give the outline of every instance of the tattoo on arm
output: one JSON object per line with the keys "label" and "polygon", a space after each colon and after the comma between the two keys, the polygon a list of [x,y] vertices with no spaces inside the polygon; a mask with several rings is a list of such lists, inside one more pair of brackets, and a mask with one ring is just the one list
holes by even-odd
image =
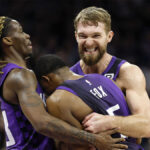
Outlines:
{"label": "tattoo on arm", "polygon": [[[74,144],[87,145],[88,143],[91,144],[95,145],[97,140],[96,136],[95,135],[82,130],[80,130],[76,128],[71,126],[63,121],[56,118],[46,113],[43,115],[46,115],[45,124],[43,124],[41,125],[45,127],[42,127],[39,132],[49,137],[56,138],[61,141],[68,142],[66,143]],[[21,99],[23,99],[19,102],[26,107],[37,107],[41,105],[43,105],[42,99],[40,97],[36,92],[34,89],[33,84],[29,83],[30,84],[25,83],[26,86],[25,87],[23,83],[23,88],[21,93],[20,94]],[[19,88],[18,85],[17,87]]]}
{"label": "tattoo on arm", "polygon": [[48,126],[46,127],[51,128],[51,129],[55,135],[53,136],[59,139],[61,141],[62,141],[73,144],[80,144],[84,145],[88,143],[93,144],[95,143],[95,137],[91,134],[87,132],[77,129],[75,127],[67,126],[63,125],[65,124],[60,124],[60,120],[54,118],[53,120],[46,125]]}
{"label": "tattoo on arm", "polygon": [[27,99],[30,99],[32,101],[21,101],[21,104],[26,106],[29,107],[36,107],[44,103],[42,101],[38,94],[33,91],[34,92],[30,91],[27,91],[29,92],[26,92]]}

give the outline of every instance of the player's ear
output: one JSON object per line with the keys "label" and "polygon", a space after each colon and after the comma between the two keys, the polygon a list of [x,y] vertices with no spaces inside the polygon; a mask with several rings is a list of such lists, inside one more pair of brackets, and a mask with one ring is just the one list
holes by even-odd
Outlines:
{"label": "player's ear", "polygon": [[13,41],[12,41],[11,37],[3,37],[2,42],[6,45],[10,46],[13,45]]}
{"label": "player's ear", "polygon": [[42,80],[48,82],[53,81],[54,75],[54,73],[49,73],[48,75],[44,75],[42,76]]}
{"label": "player's ear", "polygon": [[49,82],[49,77],[45,75],[43,75],[41,79],[41,80],[45,82]]}
{"label": "player's ear", "polygon": [[77,40],[77,33],[78,32],[74,31],[76,42]]}
{"label": "player's ear", "polygon": [[108,34],[107,39],[109,44],[109,41],[110,43],[114,35],[114,32],[113,31],[109,31]]}

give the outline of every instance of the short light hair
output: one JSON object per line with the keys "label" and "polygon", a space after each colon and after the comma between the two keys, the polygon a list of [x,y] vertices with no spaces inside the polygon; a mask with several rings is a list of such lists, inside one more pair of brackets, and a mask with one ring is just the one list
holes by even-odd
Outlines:
{"label": "short light hair", "polygon": [[106,32],[109,32],[111,29],[111,16],[105,9],[96,7],[94,6],[90,7],[88,7],[80,11],[76,17],[75,17],[74,21],[74,25],[75,31],[77,31],[77,27],[79,22],[83,23],[84,24],[91,24],[91,23],[97,26],[99,22],[103,23],[105,24],[105,28]]}

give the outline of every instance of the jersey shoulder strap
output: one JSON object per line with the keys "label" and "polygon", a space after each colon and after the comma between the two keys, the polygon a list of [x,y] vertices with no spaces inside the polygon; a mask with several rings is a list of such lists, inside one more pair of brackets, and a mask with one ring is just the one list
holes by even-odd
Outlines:
{"label": "jersey shoulder strap", "polygon": [[111,79],[115,81],[119,73],[120,69],[120,68],[122,65],[123,64],[127,61],[122,59],[121,59],[114,56],[113,55],[112,59],[109,64],[105,71],[103,73],[104,77],[105,75],[106,77]]}

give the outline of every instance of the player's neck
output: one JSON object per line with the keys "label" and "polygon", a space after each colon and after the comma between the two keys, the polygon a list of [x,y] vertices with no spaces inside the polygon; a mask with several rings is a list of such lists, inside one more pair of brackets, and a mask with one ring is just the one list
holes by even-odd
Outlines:
{"label": "player's neck", "polygon": [[82,70],[85,74],[96,73],[102,74],[107,67],[110,62],[112,58],[112,55],[111,55],[107,53],[106,52],[100,60],[99,60],[97,64],[90,66],[86,65],[83,61],[84,60],[80,60],[80,65],[82,69]]}
{"label": "player's neck", "polygon": [[71,72],[69,79],[70,78],[69,80],[75,80],[79,79],[83,77],[82,75],[79,75],[75,73]]}
{"label": "player's neck", "polygon": [[26,63],[25,59],[22,58],[21,55],[20,55],[15,51],[8,51],[8,53],[6,53],[5,57],[4,55],[4,60],[5,60],[9,63],[13,63],[25,68],[26,68]]}
{"label": "player's neck", "polygon": [[82,77],[84,77],[75,73],[70,70],[66,70],[68,71],[62,73],[61,75],[61,79],[62,77],[63,81],[70,80],[76,80]]}

